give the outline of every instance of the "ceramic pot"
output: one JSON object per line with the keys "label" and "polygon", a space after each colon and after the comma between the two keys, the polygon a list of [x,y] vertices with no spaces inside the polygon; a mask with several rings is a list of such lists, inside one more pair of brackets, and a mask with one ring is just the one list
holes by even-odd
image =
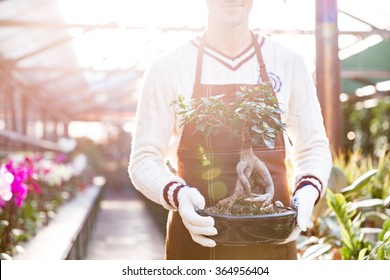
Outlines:
{"label": "ceramic pot", "polygon": [[214,214],[209,214],[199,209],[196,210],[199,215],[213,217],[215,221],[215,226],[218,232],[216,236],[209,237],[214,240],[219,244],[235,246],[264,243],[279,243],[285,241],[291,233],[296,223],[296,211],[286,207],[286,211],[281,213],[254,215],[236,215]]}

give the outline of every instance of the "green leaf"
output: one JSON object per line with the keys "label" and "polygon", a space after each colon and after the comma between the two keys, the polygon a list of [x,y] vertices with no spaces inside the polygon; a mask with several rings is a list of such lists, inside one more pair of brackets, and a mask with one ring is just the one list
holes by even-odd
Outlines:
{"label": "green leaf", "polygon": [[351,203],[351,206],[353,209],[370,208],[381,206],[383,206],[384,202],[382,199],[377,199],[377,198],[375,199],[366,199],[358,201],[355,201]]}
{"label": "green leaf", "polygon": [[302,258],[304,260],[312,260],[317,258],[330,250],[332,246],[329,244],[316,244],[311,246],[303,253]]}
{"label": "green leaf", "polygon": [[363,248],[363,249],[359,251],[358,260],[364,260],[367,252],[368,250],[368,248]]}
{"label": "green leaf", "polygon": [[351,254],[349,250],[346,247],[342,247],[340,250],[341,256],[342,254],[342,259],[346,260],[350,260],[351,258]]}
{"label": "green leaf", "polygon": [[356,192],[363,188],[378,171],[377,169],[374,169],[367,172],[362,175],[357,179],[349,186],[342,189],[341,188],[341,193],[345,193],[354,191]]}
{"label": "green leaf", "polygon": [[384,254],[383,259],[389,260],[390,258],[390,243],[387,243],[384,247]]}
{"label": "green leaf", "polygon": [[364,218],[361,212],[360,212],[355,215],[351,216],[352,219],[353,217],[352,224],[353,226],[357,228],[357,227],[361,227],[360,226],[364,220]]}
{"label": "green leaf", "polygon": [[253,131],[260,135],[263,134],[263,130],[259,127],[257,125],[253,125],[251,129],[253,130],[251,131]]}
{"label": "green leaf", "polygon": [[9,255],[5,253],[0,253],[0,260],[12,260],[13,258]]}
{"label": "green leaf", "polygon": [[197,122],[196,127],[199,131],[204,132],[206,129],[206,125],[207,125],[205,120],[201,120]]}
{"label": "green leaf", "polygon": [[360,231],[361,218],[359,215],[354,219],[354,223],[351,219],[353,212],[357,211],[349,211],[350,204],[346,202],[345,197],[341,193],[335,194],[330,190],[328,188],[327,193],[327,201],[329,206],[334,212],[336,216],[340,229],[341,238],[343,246],[342,249],[342,254],[344,259],[355,258],[355,260],[358,256],[358,250],[365,244],[358,238],[356,236]]}
{"label": "green leaf", "polygon": [[204,105],[209,106],[211,105],[210,99],[202,97],[201,100],[202,101]]}
{"label": "green leaf", "polygon": [[247,87],[243,86],[241,88],[240,86],[240,90],[241,91],[237,92],[241,94],[247,92],[248,91]]}
{"label": "green leaf", "polygon": [[276,138],[276,134],[271,130],[267,130],[265,134],[266,134],[267,138],[274,140]]}
{"label": "green leaf", "polygon": [[264,143],[267,147],[267,148],[272,149],[274,149],[274,145],[275,143],[274,139],[271,139],[267,137],[264,135],[263,134],[262,139]]}
{"label": "green leaf", "polygon": [[387,219],[389,220],[385,221],[382,227],[382,232],[378,234],[378,240],[383,240],[390,241],[390,219]]}
{"label": "green leaf", "polygon": [[389,195],[385,198],[384,202],[384,206],[389,209],[390,209],[390,195]]}
{"label": "green leaf", "polygon": [[341,235],[342,237],[342,241],[345,246],[350,250],[352,251],[356,248],[355,247],[353,243],[352,239],[349,232],[348,231],[345,227],[341,227],[340,230]]}

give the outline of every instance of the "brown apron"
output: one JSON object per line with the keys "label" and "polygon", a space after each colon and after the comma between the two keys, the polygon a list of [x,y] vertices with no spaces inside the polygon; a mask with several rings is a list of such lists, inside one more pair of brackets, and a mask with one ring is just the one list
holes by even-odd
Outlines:
{"label": "brown apron", "polygon": [[[184,179],[188,185],[199,189],[206,201],[206,206],[214,205],[221,199],[229,196],[233,193],[237,179],[236,166],[240,159],[241,137],[232,138],[227,130],[220,130],[216,136],[204,136],[202,132],[196,131],[194,124],[189,124],[184,127],[178,151],[178,175]],[[281,245],[265,244],[242,246],[226,246],[218,244],[215,248],[204,247],[194,242],[183,224],[178,211],[170,211],[168,219],[168,225],[166,245],[166,259],[275,259],[297,259],[295,242]],[[285,148],[282,134],[278,134],[276,141],[275,148],[271,150],[261,145],[253,147],[255,155],[263,161],[269,170],[273,179],[275,190],[274,200],[279,200],[285,205],[289,205],[290,199],[287,182],[285,159]],[[195,83],[192,98],[198,99],[202,97],[208,97],[216,95],[225,94],[224,98],[226,102],[234,101],[235,94],[243,85],[253,89],[256,85],[231,84],[223,85],[213,85],[201,84],[201,77],[205,39],[203,35],[200,42],[197,60]],[[255,35],[253,35],[253,42],[260,67],[261,81],[269,81],[261,53],[261,47]]]}

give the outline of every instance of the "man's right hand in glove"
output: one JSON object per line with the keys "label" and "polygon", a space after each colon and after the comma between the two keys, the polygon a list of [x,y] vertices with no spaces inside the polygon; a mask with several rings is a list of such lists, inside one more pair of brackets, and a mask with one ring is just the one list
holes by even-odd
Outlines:
{"label": "man's right hand in glove", "polygon": [[214,226],[215,222],[212,217],[207,217],[201,216],[195,212],[195,208],[204,209],[205,205],[205,200],[199,191],[195,188],[189,187],[187,186],[180,189],[178,193],[178,211],[186,228],[187,228],[194,242],[206,247],[215,247],[217,242],[204,236],[212,236],[217,234],[217,230]]}

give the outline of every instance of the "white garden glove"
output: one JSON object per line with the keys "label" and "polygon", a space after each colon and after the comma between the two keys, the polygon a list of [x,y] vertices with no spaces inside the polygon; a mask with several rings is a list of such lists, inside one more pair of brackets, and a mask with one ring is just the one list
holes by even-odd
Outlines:
{"label": "white garden glove", "polygon": [[316,188],[310,185],[306,185],[295,192],[295,193],[291,200],[290,207],[297,211],[297,224],[290,235],[284,243],[288,243],[288,242],[296,240],[300,233],[307,230],[307,226],[310,220],[314,206],[319,194]]}
{"label": "white garden glove", "polygon": [[200,209],[204,209],[205,205],[205,200],[201,193],[195,188],[189,187],[181,188],[178,194],[178,211],[186,228],[187,228],[194,242],[206,247],[212,247],[216,246],[216,242],[209,238],[204,236],[212,236],[217,234],[217,230],[214,226],[215,222],[211,216],[207,217],[201,216],[195,212],[196,207]]}

